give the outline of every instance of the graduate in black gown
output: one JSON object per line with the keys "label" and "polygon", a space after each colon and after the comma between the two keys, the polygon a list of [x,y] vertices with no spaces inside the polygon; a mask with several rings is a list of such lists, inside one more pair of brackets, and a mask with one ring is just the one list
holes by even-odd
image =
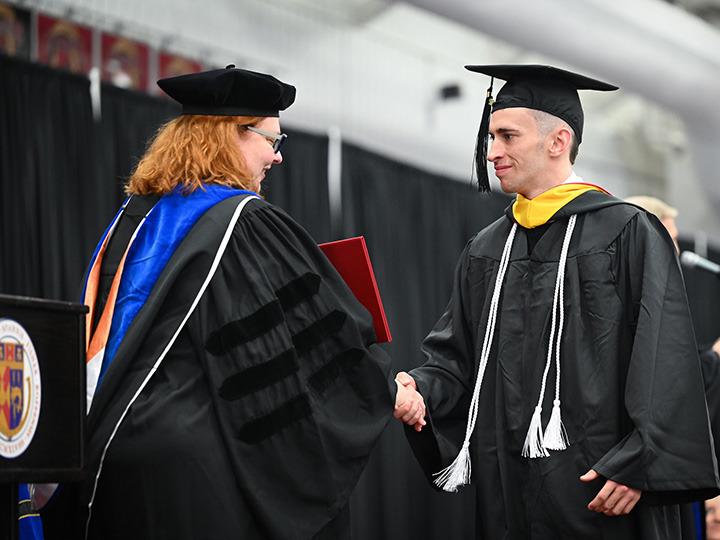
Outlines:
{"label": "graduate in black gown", "polygon": [[[478,141],[477,162],[480,187],[489,191],[484,159],[492,162],[503,191],[518,194],[504,216],[470,239],[457,264],[453,292],[447,309],[422,345],[427,363],[397,378],[420,393],[427,407],[427,425],[420,430],[405,429],[414,453],[433,485],[451,492],[471,482],[477,494],[477,540],[674,540],[681,537],[680,504],[718,494],[718,478],[695,339],[676,250],[664,226],[653,216],[580,179],[572,169],[582,135],[583,115],[577,90],[615,90],[613,85],[547,66],[467,66],[471,70],[507,81],[494,100],[488,99]],[[488,151],[485,146],[487,133],[494,140]]]}
{"label": "graduate in black gown", "polygon": [[158,539],[340,539],[349,537],[348,499],[374,445],[392,414],[395,393],[410,392],[392,381],[389,359],[377,345],[371,318],[311,238],[291,217],[258,196],[266,171],[282,161],[279,113],[294,102],[295,88],[271,76],[231,67],[161,80],[159,86],[183,105],[183,114],[162,127],[127,184],[128,199],[97,246],[86,280],[83,300],[88,306],[88,406],[85,481],[60,486],[42,512],[47,538]]}

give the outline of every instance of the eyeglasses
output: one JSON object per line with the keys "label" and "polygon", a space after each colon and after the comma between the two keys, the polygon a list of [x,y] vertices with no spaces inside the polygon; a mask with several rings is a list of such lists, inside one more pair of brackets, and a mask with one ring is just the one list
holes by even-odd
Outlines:
{"label": "eyeglasses", "polygon": [[274,133],[256,128],[252,126],[243,126],[247,129],[262,135],[266,137],[274,139],[273,145],[272,146],[275,153],[278,153],[286,140],[288,136],[284,133],[280,134]]}

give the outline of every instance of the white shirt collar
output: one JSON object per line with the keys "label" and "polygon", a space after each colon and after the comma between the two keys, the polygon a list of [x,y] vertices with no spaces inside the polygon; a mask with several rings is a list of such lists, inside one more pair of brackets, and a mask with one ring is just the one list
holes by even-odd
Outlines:
{"label": "white shirt collar", "polygon": [[572,171],[569,177],[563,183],[563,184],[574,183],[585,183],[582,178],[577,175],[574,171]]}

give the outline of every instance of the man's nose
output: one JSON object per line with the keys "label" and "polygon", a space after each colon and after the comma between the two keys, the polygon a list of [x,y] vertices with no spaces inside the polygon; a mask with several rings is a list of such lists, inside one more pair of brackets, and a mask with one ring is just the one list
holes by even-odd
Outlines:
{"label": "man's nose", "polygon": [[487,159],[490,163],[494,161],[501,155],[502,151],[501,144],[494,140],[490,142],[490,146],[488,150]]}

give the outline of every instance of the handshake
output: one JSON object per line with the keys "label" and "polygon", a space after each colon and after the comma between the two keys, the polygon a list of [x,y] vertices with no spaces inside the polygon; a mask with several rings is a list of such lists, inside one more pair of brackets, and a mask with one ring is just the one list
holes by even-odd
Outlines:
{"label": "handshake", "polygon": [[408,374],[404,372],[399,372],[395,379],[397,386],[395,408],[393,416],[412,426],[419,432],[426,423],[425,419],[426,413],[426,407],[422,395],[417,391],[417,387],[414,379]]}

